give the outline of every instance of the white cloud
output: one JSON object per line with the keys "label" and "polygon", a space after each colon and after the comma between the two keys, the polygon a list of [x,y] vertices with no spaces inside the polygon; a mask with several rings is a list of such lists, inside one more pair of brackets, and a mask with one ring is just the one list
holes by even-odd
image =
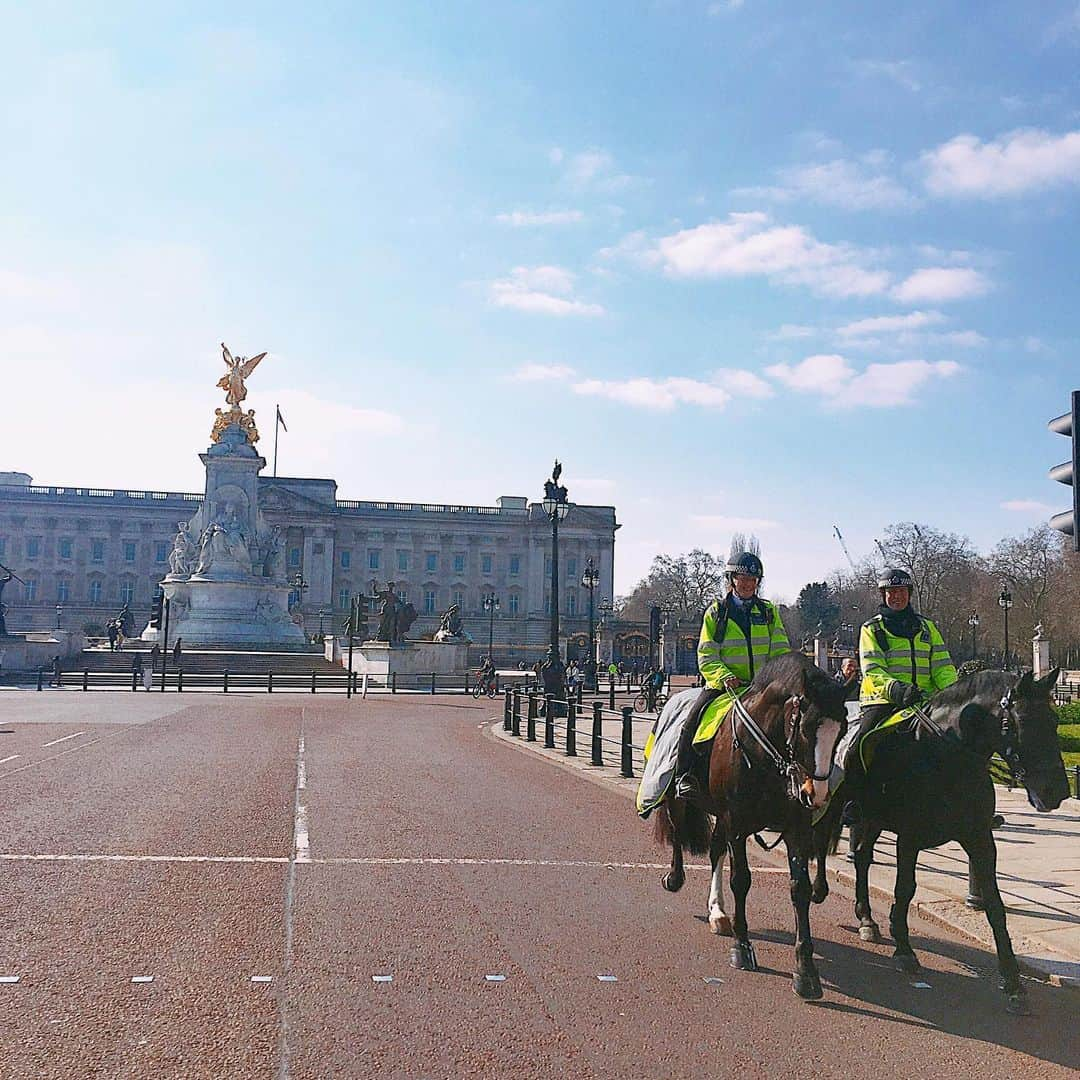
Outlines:
{"label": "white cloud", "polygon": [[891,294],[897,300],[904,303],[936,302],[940,303],[981,296],[990,289],[990,281],[981,273],[971,268],[957,267],[920,268],[894,287]]}
{"label": "white cloud", "polygon": [[1011,132],[996,140],[984,143],[975,135],[963,134],[920,156],[927,171],[925,186],[933,195],[944,196],[995,198],[1019,195],[1030,191],[1080,183],[1080,130],[1058,135],[1040,129],[1028,129]]}
{"label": "white cloud", "polygon": [[584,213],[579,210],[555,210],[535,212],[519,210],[508,212],[500,213],[495,216],[496,222],[516,227],[535,227],[576,223],[584,220]]}
{"label": "white cloud", "polygon": [[818,332],[817,328],[805,325],[791,324],[783,324],[776,330],[767,335],[768,339],[777,341],[796,340],[814,337]]}
{"label": "white cloud", "polygon": [[810,356],[796,365],[779,364],[766,368],[766,373],[796,391],[819,394],[837,407],[890,407],[910,403],[915,391],[932,379],[952,377],[961,370],[960,365],[952,361],[928,362],[920,360],[870,364],[861,372],[856,372],[844,357],[835,353]]}
{"label": "white cloud", "polygon": [[944,344],[967,348],[974,348],[983,346],[987,344],[987,338],[972,329],[962,331],[952,331],[932,336],[932,340],[939,340]]}
{"label": "white cloud", "polygon": [[751,533],[773,529],[779,527],[779,522],[771,519],[722,515],[691,515],[690,519],[693,524],[702,527],[724,533],[731,533],[736,532]]}
{"label": "white cloud", "polygon": [[600,305],[577,300],[571,296],[575,279],[573,273],[561,267],[546,265],[535,267],[514,267],[509,277],[492,282],[488,290],[493,305],[527,312],[563,316],[573,315],[592,316],[604,314],[604,308]]}
{"label": "white cloud", "polygon": [[732,213],[726,221],[711,223],[684,230],[660,239],[655,248],[667,272],[672,276],[695,277],[716,277],[762,275],[786,283],[805,285],[822,294],[842,297],[880,294],[888,287],[889,276],[886,272],[865,268],[865,256],[853,248],[820,242],[801,226],[770,226],[768,215],[758,212]]}
{"label": "white cloud", "polygon": [[664,412],[673,410],[679,404],[691,404],[703,407],[720,408],[727,404],[732,396],[721,386],[692,379],[676,377],[660,379],[638,377],[621,380],[586,380],[575,385],[573,390],[580,395],[603,397],[632,407]]}
{"label": "white cloud", "polygon": [[[734,189],[731,194],[735,197],[763,198],[780,202],[789,202],[801,199],[843,209],[857,210],[906,208],[918,205],[918,200],[906,188],[891,177],[882,173],[869,171],[859,163],[843,159],[807,165],[785,170],[780,173],[778,186]],[[866,156],[879,165],[884,162],[877,154]]]}
{"label": "white cloud", "polygon": [[921,84],[914,75],[912,62],[905,60],[898,61],[880,60],[861,60],[853,62],[855,72],[864,77],[875,78],[885,78],[911,92],[917,92],[921,90]]}
{"label": "white cloud", "polygon": [[713,17],[740,10],[744,5],[745,0],[716,0],[716,2],[710,3],[707,8],[707,14]]}
{"label": "white cloud", "polygon": [[1000,508],[1010,512],[1041,515],[1048,515],[1056,512],[1056,508],[1035,500],[1018,499],[1000,502]]}
{"label": "white cloud", "polygon": [[564,381],[571,378],[576,374],[575,369],[567,365],[555,364],[546,365],[542,364],[530,363],[524,365],[507,377],[513,381],[526,382],[555,381]]}
{"label": "white cloud", "polygon": [[876,334],[895,333],[920,329],[945,322],[945,315],[935,311],[917,311],[906,314],[865,318],[839,327],[836,332],[842,338],[858,338]]}
{"label": "white cloud", "polygon": [[549,160],[554,164],[562,167],[563,182],[576,191],[592,191],[604,193],[617,192],[640,182],[641,178],[620,171],[613,156],[609,151],[599,148],[591,148],[568,156],[563,150],[557,148],[557,153],[549,152]]}
{"label": "white cloud", "polygon": [[763,399],[773,396],[774,392],[772,386],[758,375],[747,370],[722,368],[713,373],[712,381],[730,392],[735,397]]}

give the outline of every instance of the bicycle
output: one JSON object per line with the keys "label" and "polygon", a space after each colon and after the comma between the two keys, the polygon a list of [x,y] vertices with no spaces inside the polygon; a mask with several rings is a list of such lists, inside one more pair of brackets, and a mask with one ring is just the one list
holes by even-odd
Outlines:
{"label": "bicycle", "polygon": [[[643,693],[637,696],[634,701],[634,711],[638,713],[644,713],[648,711],[648,702],[647,695]],[[656,695],[655,700],[655,711],[658,713],[662,710],[667,701],[667,695],[661,692]]]}
{"label": "bicycle", "polygon": [[486,680],[478,676],[477,681],[472,690],[472,695],[474,699],[478,699],[485,695],[489,698],[495,698],[497,695],[497,679],[494,677]]}

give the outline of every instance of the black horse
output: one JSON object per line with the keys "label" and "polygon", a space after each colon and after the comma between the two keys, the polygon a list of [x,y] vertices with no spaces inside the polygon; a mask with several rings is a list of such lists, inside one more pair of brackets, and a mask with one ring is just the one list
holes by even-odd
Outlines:
{"label": "black horse", "polygon": [[[752,881],[746,853],[746,839],[764,829],[781,832],[788,855],[791,897],[796,916],[794,992],[810,1000],[823,996],[814,960],[808,912],[812,895],[807,863],[814,849],[811,817],[813,808],[824,805],[833,752],[847,722],[843,688],[799,653],[789,653],[769,661],[759,670],[747,692],[726,716],[701,767],[707,797],[703,805],[674,798],[658,807],[656,837],[672,845],[672,866],[661,882],[672,893],[684,884],[683,847],[700,854],[709,851],[712,867],[708,922],[714,933],[736,937],[730,960],[736,969],[758,970],[746,920],[746,898]],[[726,853],[731,852],[731,886],[735,899],[734,928],[725,911],[722,879]],[[671,697],[664,710],[679,709],[679,698],[700,692],[693,689]]]}
{"label": "black horse", "polygon": [[[909,942],[908,909],[915,891],[915,868],[919,852],[954,839],[965,849],[994,936],[1003,990],[1009,1012],[1025,1012],[1022,989],[996,878],[996,848],[992,830],[996,796],[987,765],[995,752],[1007,763],[1017,783],[1024,785],[1031,805],[1040,812],[1055,811],[1070,792],[1060,753],[1050,695],[1060,671],[1055,669],[1037,681],[1029,671],[1020,676],[1000,671],[978,671],[935,695],[925,711],[929,719],[886,735],[875,753],[867,774],[863,827],[855,831],[856,909],[861,940],[879,943],[881,933],[871,914],[868,879],[874,844],[884,829],[897,835],[897,869],[890,923],[897,969],[908,974],[920,966]],[[836,799],[817,831],[818,878],[813,899],[818,900],[826,850],[834,850],[839,835],[841,798]]]}

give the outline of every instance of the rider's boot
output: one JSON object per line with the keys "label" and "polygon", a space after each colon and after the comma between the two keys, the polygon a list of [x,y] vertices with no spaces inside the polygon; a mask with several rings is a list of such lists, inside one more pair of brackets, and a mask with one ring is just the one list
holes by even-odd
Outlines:
{"label": "rider's boot", "polygon": [[676,772],[673,788],[674,797],[690,800],[703,798],[704,794],[700,781],[694,770],[696,762],[693,746],[693,738],[696,733],[697,724],[685,722],[680,738],[676,764]]}

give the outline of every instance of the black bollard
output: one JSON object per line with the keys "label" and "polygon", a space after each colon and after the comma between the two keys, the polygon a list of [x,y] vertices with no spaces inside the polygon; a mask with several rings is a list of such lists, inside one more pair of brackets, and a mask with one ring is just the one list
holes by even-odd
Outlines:
{"label": "black bollard", "polygon": [[576,725],[578,709],[578,703],[575,701],[570,701],[568,708],[566,731],[566,756],[577,756],[576,745]]}
{"label": "black bollard", "polygon": [[544,748],[555,749],[554,721],[555,711],[555,700],[554,695],[549,694],[545,696],[545,705]]}
{"label": "black bollard", "polygon": [[632,725],[633,711],[632,706],[623,706],[622,711],[621,752],[621,775],[631,779],[634,775],[632,755],[632,741],[633,729]]}
{"label": "black bollard", "polygon": [[602,727],[603,723],[602,710],[602,705],[600,701],[593,701],[593,716],[591,746],[591,765],[600,766],[604,764],[602,753]]}
{"label": "black bollard", "polygon": [[536,742],[537,696],[531,692],[528,697],[527,722],[527,730],[526,735],[527,741]]}

